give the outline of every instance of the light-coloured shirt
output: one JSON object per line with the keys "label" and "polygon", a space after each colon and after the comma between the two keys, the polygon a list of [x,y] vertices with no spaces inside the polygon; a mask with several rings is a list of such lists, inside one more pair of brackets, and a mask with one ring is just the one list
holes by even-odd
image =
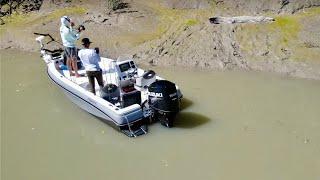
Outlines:
{"label": "light-coloured shirt", "polygon": [[101,70],[100,65],[99,67],[99,63],[101,60],[100,55],[96,53],[94,49],[81,49],[78,53],[78,55],[84,66],[86,71],[97,71]]}
{"label": "light-coloured shirt", "polygon": [[63,25],[61,25],[60,29],[60,33],[63,45],[63,46],[68,47],[75,47],[75,41],[79,39],[80,38],[80,34],[76,31],[70,27],[70,28],[67,27]]}

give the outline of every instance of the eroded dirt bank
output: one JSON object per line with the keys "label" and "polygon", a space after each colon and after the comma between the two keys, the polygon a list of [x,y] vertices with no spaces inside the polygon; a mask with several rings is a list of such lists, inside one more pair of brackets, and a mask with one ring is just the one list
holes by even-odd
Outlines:
{"label": "eroded dirt bank", "polygon": [[[164,0],[133,0],[125,2],[123,8],[111,12],[106,10],[104,0],[74,0],[69,3],[62,1],[43,1],[40,10],[31,12],[27,14],[16,14],[9,18],[4,18],[5,24],[0,26],[1,49],[12,48],[18,48],[30,51],[38,51],[38,46],[34,40],[33,32],[49,33],[59,40],[59,18],[64,15],[70,15],[78,24],[83,23],[87,29],[81,37],[88,37],[94,42],[93,46],[99,46],[103,54],[113,58],[122,57],[131,57],[143,64],[148,64],[164,66],[174,66],[194,67],[218,70],[230,70],[237,69],[275,72],[296,77],[320,79],[320,1],[279,0],[252,1],[248,2],[244,0],[236,1],[230,0],[218,1],[196,0],[184,1],[176,0],[172,1]],[[231,24],[211,24],[208,19],[217,16],[231,17],[236,16],[266,16],[274,18],[274,22]],[[58,43],[50,46],[59,47]]]}

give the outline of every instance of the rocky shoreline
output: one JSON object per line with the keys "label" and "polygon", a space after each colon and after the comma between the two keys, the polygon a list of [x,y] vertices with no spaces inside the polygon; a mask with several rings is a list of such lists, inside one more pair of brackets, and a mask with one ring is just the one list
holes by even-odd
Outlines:
{"label": "rocky shoreline", "polygon": [[[63,15],[68,15],[75,19],[77,24],[84,24],[88,29],[81,35],[91,38],[95,46],[99,46],[103,55],[114,58],[120,57],[132,57],[141,64],[161,66],[177,66],[217,70],[237,70],[274,72],[289,76],[320,80],[320,35],[318,30],[320,26],[320,2],[316,1],[306,2],[302,1],[278,2],[270,3],[260,2],[248,4],[244,1],[221,1],[207,4],[207,1],[196,0],[185,3],[179,0],[171,1],[160,0],[144,1],[129,1],[124,8],[111,12],[106,10],[102,1],[96,0],[88,4],[86,1],[66,3],[58,3],[44,2],[39,11],[35,11],[25,14],[14,15],[9,18],[5,19],[6,23],[0,26],[0,49],[14,48],[29,51],[38,51],[38,46],[34,40],[33,32],[51,33],[56,39],[60,39],[58,34],[59,18]],[[217,24],[211,24],[209,19],[215,16],[219,16],[231,18],[235,16],[260,17],[264,14],[268,14],[276,21],[272,22]],[[58,44],[50,44],[52,48],[58,47]]]}

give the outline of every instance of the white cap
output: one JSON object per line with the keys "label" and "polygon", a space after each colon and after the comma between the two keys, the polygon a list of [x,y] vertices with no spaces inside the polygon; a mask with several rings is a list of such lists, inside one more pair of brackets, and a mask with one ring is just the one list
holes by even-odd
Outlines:
{"label": "white cap", "polygon": [[70,26],[71,19],[67,16],[63,16],[62,18],[61,16],[61,24],[68,27],[69,26]]}

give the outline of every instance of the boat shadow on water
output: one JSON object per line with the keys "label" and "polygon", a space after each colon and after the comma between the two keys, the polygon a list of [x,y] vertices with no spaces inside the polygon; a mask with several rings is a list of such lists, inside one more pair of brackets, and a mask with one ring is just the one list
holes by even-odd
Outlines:
{"label": "boat shadow on water", "polygon": [[194,104],[193,101],[187,98],[183,98],[180,106],[181,111],[177,116],[174,122],[174,127],[181,128],[195,128],[199,126],[203,125],[209,122],[210,120],[211,119],[203,115],[193,112],[183,112],[190,107]]}
{"label": "boat shadow on water", "polygon": [[195,128],[199,126],[203,125],[209,122],[210,120],[211,119],[203,115],[197,113],[191,112],[180,112],[177,116],[174,122],[174,127],[180,128],[184,128],[188,129],[191,128]]}
{"label": "boat shadow on water", "polygon": [[[192,100],[185,98],[183,98],[180,105],[180,110],[181,110],[177,115],[174,121],[173,128],[177,128],[190,129],[198,127],[203,125],[213,120],[203,115],[193,112],[185,112],[185,110],[186,110],[194,104]],[[115,124],[110,121],[106,121],[105,119],[95,116],[98,119],[102,122],[106,124],[119,131],[121,131]],[[152,125],[156,123],[159,123],[159,121],[154,121],[152,122],[147,122],[147,126]]]}
{"label": "boat shadow on water", "polygon": [[193,102],[189,99],[187,98],[183,98],[181,101],[180,108],[182,110],[184,110],[193,105]]}

